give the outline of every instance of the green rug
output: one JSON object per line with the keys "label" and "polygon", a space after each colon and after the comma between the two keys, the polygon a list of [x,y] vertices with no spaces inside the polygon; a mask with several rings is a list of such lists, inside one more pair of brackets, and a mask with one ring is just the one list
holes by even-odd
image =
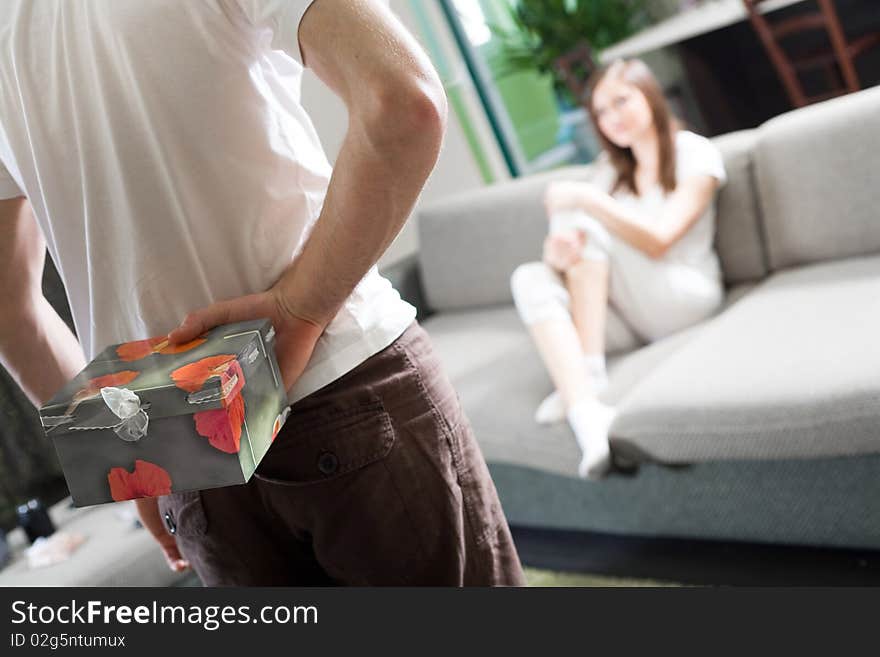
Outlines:
{"label": "green rug", "polygon": [[[589,574],[560,572],[530,568],[524,568],[527,585],[531,587],[633,587],[656,586],[678,586],[678,584],[644,579],[622,578]],[[196,575],[192,573],[174,586],[195,587],[202,586]]]}
{"label": "green rug", "polygon": [[524,568],[527,585],[531,587],[624,587],[667,586],[678,586],[678,584],[645,579],[620,578],[600,575],[559,572],[529,568]]}

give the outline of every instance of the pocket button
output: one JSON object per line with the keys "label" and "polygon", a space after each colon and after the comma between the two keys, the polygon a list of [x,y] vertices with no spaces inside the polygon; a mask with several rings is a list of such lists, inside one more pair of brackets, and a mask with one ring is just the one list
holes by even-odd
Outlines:
{"label": "pocket button", "polygon": [[337,456],[331,452],[323,452],[318,459],[317,465],[318,469],[323,475],[328,476],[333,475],[338,469],[339,464]]}
{"label": "pocket button", "polygon": [[165,522],[168,529],[169,533],[173,535],[176,534],[177,528],[176,524],[172,516],[168,511],[164,515]]}

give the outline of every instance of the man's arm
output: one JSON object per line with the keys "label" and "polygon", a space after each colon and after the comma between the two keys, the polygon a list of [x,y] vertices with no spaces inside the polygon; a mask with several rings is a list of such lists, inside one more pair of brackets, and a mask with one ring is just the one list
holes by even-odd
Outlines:
{"label": "man's arm", "polygon": [[348,129],[333,172],[321,215],[300,257],[278,283],[292,314],[325,327],[368,269],[374,265],[403,226],[437,158],[446,124],[446,102],[440,81],[423,51],[384,3],[373,0],[316,0],[302,20],[299,38],[305,64],[343,100],[349,113]]}
{"label": "man's arm", "polygon": [[169,335],[171,342],[184,342],[217,324],[271,316],[278,332],[277,350],[285,384],[289,390],[305,367],[316,340],[360,280],[378,260],[405,223],[438,156],[446,124],[447,106],[441,82],[423,50],[381,0],[315,0],[301,21],[298,35],[304,63],[343,100],[348,111],[348,128],[331,177],[322,212],[299,256],[269,291],[225,301],[190,313],[181,326]]}
{"label": "man's arm", "polygon": [[2,304],[0,315],[0,361],[35,406],[39,407],[85,366],[85,357],[77,339],[43,295],[41,285],[46,245],[27,198],[19,198],[0,201],[0,232],[4,237],[0,242],[0,297]]}
{"label": "man's arm", "polygon": [[[0,298],[3,304],[0,314],[0,361],[35,406],[39,407],[86,366],[85,356],[77,339],[43,295],[41,285],[46,245],[27,198],[0,200],[0,230],[6,239],[0,240]],[[180,555],[174,538],[166,532],[159,517],[155,499],[137,500],[137,506],[144,524],[160,544],[169,567],[177,572],[190,566]]]}

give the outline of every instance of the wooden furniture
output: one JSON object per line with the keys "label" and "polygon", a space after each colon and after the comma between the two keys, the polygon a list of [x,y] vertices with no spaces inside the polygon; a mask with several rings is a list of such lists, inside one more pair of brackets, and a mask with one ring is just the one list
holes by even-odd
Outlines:
{"label": "wooden furniture", "polygon": [[[841,26],[833,0],[815,0],[816,10],[776,20],[762,12],[761,7],[769,0],[742,0],[748,13],[749,19],[762,42],[780,78],[792,104],[798,107],[860,89],[860,82],[853,62],[857,56],[880,43],[880,32],[870,33],[848,42]],[[826,30],[831,46],[801,55],[792,55],[787,52],[783,44],[786,39],[806,32]],[[824,70],[828,87],[824,92],[807,94],[800,75],[817,69]]]}
{"label": "wooden furniture", "polygon": [[563,78],[567,87],[576,101],[583,101],[589,79],[597,68],[592,49],[587,42],[583,42],[568,53],[556,59],[554,66],[559,75]]}
{"label": "wooden furniture", "polygon": [[[744,75],[735,68],[755,59],[754,54],[765,57],[748,22],[748,16],[742,0],[712,0],[681,12],[646,28],[599,53],[600,64],[606,64],[621,58],[644,57],[652,65],[652,55],[665,51],[681,64],[683,75],[675,84],[678,92],[667,92],[678,116],[697,131],[710,136],[756,126],[771,116],[786,111],[790,105],[781,89],[777,92],[778,83],[775,74],[771,74],[769,82],[774,89],[765,94],[766,81],[754,82],[756,71],[751,68]],[[762,13],[773,13],[810,0],[770,0],[760,9]],[[741,99],[752,98],[757,93],[762,100],[759,108],[753,107],[754,103],[745,104]],[[764,111],[760,116],[747,115],[758,110]],[[734,80],[725,79],[729,71]],[[747,39],[740,38],[741,33],[747,33]],[[665,85],[669,86],[672,81],[667,79]]]}
{"label": "wooden furniture", "polygon": [[[626,39],[603,50],[600,55],[601,62],[606,63],[615,59],[637,57],[660,49],[678,45],[682,43],[738,24],[747,20],[747,13],[741,0],[712,0],[681,12],[646,28]],[[762,13],[769,13],[810,0],[768,0],[759,7]]]}

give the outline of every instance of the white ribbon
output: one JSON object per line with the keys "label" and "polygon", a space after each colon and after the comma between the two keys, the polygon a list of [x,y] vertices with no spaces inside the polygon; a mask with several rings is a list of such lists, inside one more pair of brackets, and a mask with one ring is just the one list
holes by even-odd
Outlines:
{"label": "white ribbon", "polygon": [[114,414],[122,421],[118,424],[108,428],[112,428],[122,440],[129,442],[135,442],[146,436],[149,418],[146,411],[142,409],[140,400],[134,392],[126,388],[104,387],[99,391],[105,403]]}

